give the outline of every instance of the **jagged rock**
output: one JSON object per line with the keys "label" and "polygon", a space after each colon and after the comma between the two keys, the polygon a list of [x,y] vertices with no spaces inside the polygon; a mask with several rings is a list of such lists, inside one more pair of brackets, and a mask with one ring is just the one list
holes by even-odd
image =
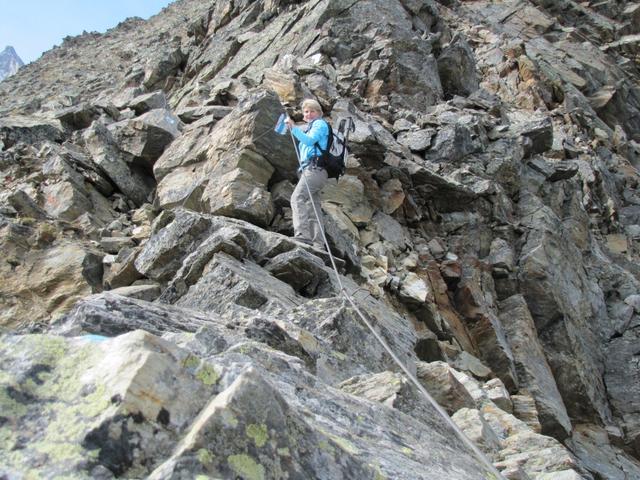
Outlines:
{"label": "jagged rock", "polygon": [[70,312],[59,320],[59,332],[68,336],[79,335],[83,333],[97,334],[110,337],[137,330],[142,330],[157,335],[161,335],[165,332],[194,332],[200,327],[213,321],[210,316],[197,312],[170,306],[152,303],[130,297],[122,296],[109,292],[99,294],[87,297],[76,304]]}
{"label": "jagged rock", "polygon": [[56,118],[64,125],[74,130],[81,130],[89,127],[94,120],[100,115],[99,109],[94,106],[86,104],[81,104],[81,105],[70,107],[61,111],[56,114]]}
{"label": "jagged rock", "polygon": [[129,104],[128,106],[134,110],[138,116],[153,110],[160,109],[167,109],[168,105],[166,97],[162,90],[158,90],[158,91],[147,93],[134,98]]}
{"label": "jagged rock", "polygon": [[597,476],[613,480],[631,478],[640,475],[640,462],[630,459],[623,455],[618,447],[610,444],[607,431],[601,427],[593,425],[580,425],[575,428],[572,437],[568,441],[568,446],[581,461],[587,470]]}
{"label": "jagged rock", "polygon": [[156,88],[168,87],[167,82],[171,76],[175,75],[186,57],[180,48],[170,47],[157,50],[154,55],[147,59],[145,66],[143,84],[149,90]]}
{"label": "jagged rock", "polygon": [[206,236],[212,221],[202,216],[181,211],[170,224],[169,228],[163,229],[153,236],[145,245],[135,261],[135,268],[144,275],[155,280],[168,280],[176,273],[182,262],[183,258],[195,248]]}
{"label": "jagged rock", "polygon": [[[338,267],[340,268],[347,262],[352,269],[357,271],[360,267],[360,259],[357,244],[359,231],[347,216],[343,213],[339,206],[331,203],[326,203],[323,205],[324,221],[324,229],[333,255],[337,257]],[[327,247],[322,247],[323,250]]]}
{"label": "jagged rock", "polygon": [[43,152],[46,160],[42,167],[43,174],[52,179],[59,180],[60,179],[71,182],[75,188],[80,190],[83,195],[90,197],[94,205],[94,209],[101,210],[99,204],[104,202],[97,201],[91,187],[95,188],[102,196],[107,197],[113,193],[114,187],[107,177],[102,169],[94,163],[82,152],[67,142],[62,148],[49,144]]}
{"label": "jagged rock", "polygon": [[491,250],[489,254],[488,261],[491,264],[494,277],[498,277],[507,275],[514,270],[515,264],[514,252],[509,244],[504,239],[496,238],[491,242]]}
{"label": "jagged rock", "polygon": [[475,66],[476,64],[472,50],[465,38],[460,35],[456,35],[447,46],[444,47],[437,60],[438,67],[438,71],[445,95],[451,96],[456,95],[467,96],[476,91],[479,87],[479,81]]}
{"label": "jagged rock", "polygon": [[137,224],[148,223],[154,222],[153,221],[157,216],[151,204],[143,204],[141,207],[135,210],[131,214],[131,221]]}
{"label": "jagged rock", "polygon": [[[278,476],[303,472],[308,476],[327,468],[347,476],[369,476],[374,474],[373,469],[356,461],[354,457],[339,447],[339,443],[311,429],[303,418],[295,413],[273,387],[256,372],[250,369],[245,372],[219,396],[209,403],[190,432],[188,439],[175,450],[172,456],[150,475],[149,479],[175,478],[184,473],[192,474],[214,470],[226,476],[239,476],[257,478],[264,478],[267,473]],[[314,446],[324,442],[340,455],[322,452],[310,459],[304,459],[297,453],[301,445],[307,442]],[[219,452],[214,456],[210,452]]]}
{"label": "jagged rock", "polygon": [[[300,331],[293,335],[314,358],[318,376],[331,383],[337,383],[353,376],[379,371],[391,370],[396,371],[398,368],[386,351],[378,342],[353,309],[344,304],[344,300],[334,299],[319,299],[309,301],[289,311],[286,317],[291,323],[313,334],[316,339],[310,339],[308,332]],[[410,372],[415,370],[415,356],[411,348],[415,341],[415,334],[403,324],[399,318],[382,304],[367,298],[360,300],[356,299],[356,305],[370,318],[370,322]],[[343,278],[346,288],[355,291],[355,286]]]}
{"label": "jagged rock", "polygon": [[100,242],[103,249],[108,253],[117,254],[121,249],[131,247],[135,245],[131,237],[123,237],[119,236],[117,237],[102,237]]}
{"label": "jagged rock", "polygon": [[61,219],[71,221],[86,213],[97,213],[96,217],[102,221],[106,221],[110,219],[111,215],[106,199],[99,194],[91,187],[87,186],[83,189],[78,188],[73,182],[63,181],[43,186],[42,192],[44,199],[44,209],[50,216]]}
{"label": "jagged rock", "polygon": [[563,439],[571,433],[571,423],[554,377],[545,357],[544,351],[538,340],[535,325],[524,298],[518,294],[500,303],[500,318],[507,334],[507,339],[513,353],[520,386],[526,389],[535,400],[540,419],[543,434]]}
{"label": "jagged rock", "polygon": [[162,302],[172,303],[185,294],[190,286],[196,283],[202,275],[205,268],[216,253],[223,252],[239,260],[243,259],[248,255],[249,241],[242,231],[230,225],[221,227],[199,244],[192,253],[185,256],[180,267],[169,283],[161,298]]}
{"label": "jagged rock", "polygon": [[529,475],[534,478],[542,472],[556,472],[571,469],[577,469],[576,460],[572,453],[559,442],[553,438],[541,435],[534,432],[524,423],[490,403],[485,403],[480,410],[483,416],[491,428],[501,441],[501,449],[497,456],[501,460],[496,464],[501,468],[515,462]]}
{"label": "jagged rock", "polygon": [[542,480],[580,480],[584,478],[584,477],[573,470],[564,470],[562,471],[542,474],[537,476],[536,478]]}
{"label": "jagged rock", "polygon": [[479,410],[473,408],[465,407],[455,412],[452,416],[452,419],[470,440],[476,445],[485,453],[494,456],[500,449],[500,440],[484,418]]}
{"label": "jagged rock", "polygon": [[[557,216],[547,207],[533,203],[522,203],[524,225],[532,227],[523,246],[520,257],[518,278],[522,279],[521,290],[535,324],[535,329],[543,347],[547,361],[552,371],[567,411],[572,418],[579,418],[587,411],[607,422],[611,414],[604,392],[604,385],[601,375],[597,374],[602,355],[592,325],[604,307],[601,290],[586,275],[580,264],[581,253],[575,243],[563,241],[566,234]],[[576,289],[570,285],[584,285],[584,290]]]}
{"label": "jagged rock", "polygon": [[432,129],[424,129],[412,131],[402,132],[397,139],[400,144],[408,147],[412,152],[423,152],[431,147],[432,138],[436,133],[436,131]]}
{"label": "jagged rock", "polygon": [[446,253],[446,248],[441,241],[436,238],[432,238],[428,243],[429,250],[434,257],[439,260],[443,259]]}
{"label": "jagged rock", "polygon": [[36,219],[45,219],[47,216],[47,212],[40,208],[36,203],[27,193],[22,190],[17,190],[17,191],[9,193],[6,198],[7,203],[11,206],[18,215]]}
{"label": "jagged rock", "polygon": [[632,306],[635,313],[640,313],[640,295],[634,294],[636,295],[631,295],[625,298],[624,301],[625,304]]}
{"label": "jagged rock", "polygon": [[84,131],[83,138],[86,147],[90,154],[92,159],[109,177],[122,193],[131,199],[139,206],[145,202],[155,183],[152,179],[132,167],[130,156],[119,151],[113,137],[104,125],[94,122],[90,128]]}
{"label": "jagged rock", "polygon": [[628,135],[637,142],[640,138],[640,121],[636,118],[638,110],[640,106],[640,95],[636,88],[629,88],[623,82],[618,88],[606,86],[597,92],[589,99],[592,106],[600,118],[612,128],[618,124],[623,124]]}
{"label": "jagged rock", "polygon": [[[448,440],[436,430],[432,430],[435,442],[427,441],[428,446],[417,442],[416,430],[406,422],[411,417],[401,416],[388,407],[342,394],[332,389],[319,390],[311,386],[308,377],[290,360],[247,344],[242,346],[251,357],[232,352],[228,354],[229,360],[243,361],[246,366],[240,374],[228,375],[224,372],[220,382],[227,387],[205,408],[200,422],[195,424],[187,442],[180,445],[169,459],[155,471],[151,478],[172,478],[182,472],[207,472],[209,468],[235,475],[267,475],[271,472],[281,475],[287,472],[303,472],[304,476],[319,476],[330,475],[334,472],[345,477],[375,476],[376,472],[396,478],[425,478],[423,462],[408,456],[409,450],[395,449],[390,436],[377,436],[375,448],[364,436],[354,434],[349,427],[354,418],[359,418],[363,431],[375,430],[375,425],[395,425],[412,452],[422,452],[423,448],[451,451],[464,451],[458,442]],[[323,446],[312,456],[299,457],[300,446],[307,443]],[[264,358],[263,362],[269,373],[248,366],[248,360],[256,356]],[[449,466],[429,465],[429,474],[448,475]],[[236,445],[221,456],[208,455],[204,458],[204,453],[225,449],[225,445]],[[319,396],[323,398],[319,405],[306,399]],[[302,416],[299,411],[313,411],[313,416]],[[226,418],[236,418],[238,422],[227,423]],[[339,422],[325,422],[327,418],[340,419]],[[278,451],[273,445],[284,445],[282,450]],[[276,372],[281,380],[273,377]],[[384,452],[377,451],[384,446]]]}
{"label": "jagged rock", "polygon": [[475,344],[466,328],[463,320],[455,309],[449,296],[448,290],[449,288],[446,283],[446,278],[441,273],[437,262],[433,261],[429,261],[426,265],[426,273],[433,296],[434,306],[437,306],[437,316],[440,317],[442,324],[434,328],[435,331],[440,331],[440,335],[444,334],[446,330],[446,335],[452,335],[461,346],[466,350],[475,352],[476,348]]}
{"label": "jagged rock", "polygon": [[159,203],[164,207],[187,202],[199,210],[252,220],[262,225],[268,225],[273,214],[270,196],[265,186],[275,171],[286,178],[292,178],[297,163],[292,145],[283,137],[273,133],[273,126],[282,108],[272,93],[258,92],[249,96],[230,114],[214,126],[212,131],[203,131],[202,125],[192,124],[179,139],[171,145],[154,166],[154,173],[159,179],[158,191]]}
{"label": "jagged rock", "polygon": [[451,368],[445,362],[434,362],[430,363],[422,362],[417,363],[417,377],[437,402],[450,414],[451,414],[463,408],[473,408],[475,405],[474,400],[452,373]]}
{"label": "jagged rock", "polygon": [[406,197],[402,184],[399,179],[390,179],[382,185],[381,192],[382,212],[388,215],[391,215],[401,207],[405,201]]}
{"label": "jagged rock", "polygon": [[284,103],[295,104],[299,99],[304,98],[306,92],[303,89],[299,76],[293,73],[278,71],[274,69],[269,69],[265,74],[264,84],[269,90],[273,90]]}
{"label": "jagged rock", "polygon": [[541,432],[542,427],[540,423],[534,398],[527,395],[512,395],[511,400],[513,407],[513,415],[520,420],[526,423],[534,432],[539,433]]}
{"label": "jagged rock", "polygon": [[513,413],[513,405],[509,393],[502,382],[498,379],[492,379],[485,383],[482,387],[485,391],[488,399],[507,413]]}
{"label": "jagged rock", "polygon": [[[211,393],[211,379],[215,369],[181,349],[146,332],[136,331],[112,340],[96,337],[65,338],[48,335],[3,337],[1,352],[3,367],[6,373],[2,385],[3,411],[12,413],[12,421],[16,429],[5,440],[5,446],[16,453],[3,461],[3,471],[11,475],[26,471],[44,473],[55,476],[71,474],[90,478],[92,470],[120,474],[151,461],[155,455],[168,455],[175,438],[175,431],[180,431],[196,416]],[[36,432],[39,441],[23,444],[24,432]],[[187,398],[181,393],[192,392]],[[39,465],[37,459],[46,461]]]}
{"label": "jagged rock", "polygon": [[19,142],[24,142],[28,144],[37,144],[48,141],[53,142],[60,142],[64,139],[63,129],[60,121],[44,118],[32,116],[9,116],[0,119],[0,140],[4,145],[4,149],[7,149]]}
{"label": "jagged rock", "polygon": [[453,125],[446,125],[440,128],[431,142],[431,147],[426,153],[426,157],[432,161],[442,163],[450,163],[459,164],[468,155],[475,152],[477,149],[472,140],[471,131],[465,126],[457,123]]}
{"label": "jagged rock", "polygon": [[[273,132],[273,127],[282,109],[274,93],[255,92],[246,97],[232,112],[214,125],[212,129],[202,129],[208,124],[191,124],[178,141],[171,145],[154,166],[154,173],[160,181],[172,170],[178,167],[185,167],[205,161],[205,172],[214,171],[225,173],[235,168],[246,168],[251,174],[256,167],[250,167],[257,162],[270,164],[287,178],[293,178],[297,163],[291,140]],[[221,156],[222,152],[231,151],[234,155],[225,154]]]}
{"label": "jagged rock", "polygon": [[204,210],[215,215],[222,215],[246,220],[261,226],[269,225],[273,216],[273,205],[270,193],[264,189],[262,185],[256,182],[251,174],[238,168],[209,182],[203,191],[202,200],[205,206]]}
{"label": "jagged rock", "polygon": [[512,116],[511,120],[512,124],[509,129],[509,132],[514,135],[519,135],[525,138],[528,142],[525,146],[525,155],[539,154],[543,153],[552,148],[553,142],[553,126],[551,121],[546,117],[536,117],[528,116],[524,118]]}
{"label": "jagged rock", "polygon": [[177,301],[176,305],[197,310],[222,313],[236,305],[269,313],[282,309],[287,310],[302,303],[301,297],[297,295],[291,286],[273,277],[269,284],[261,281],[266,271],[249,261],[241,263],[224,253],[216,253],[203,271],[202,277]]}
{"label": "jagged rock", "polygon": [[514,389],[518,383],[518,379],[515,369],[513,354],[505,336],[505,330],[497,314],[496,305],[492,303],[491,298],[495,298],[495,293],[488,292],[489,296],[485,294],[481,285],[486,289],[492,284],[491,277],[485,273],[465,268],[463,272],[463,276],[455,293],[455,301],[458,309],[464,317],[467,328],[477,344],[481,357],[505,384],[508,389]]}
{"label": "jagged rock", "polygon": [[359,396],[398,410],[408,415],[413,419],[426,424],[432,424],[440,431],[445,431],[449,429],[441,415],[431,404],[412,384],[406,377],[398,373],[388,372],[383,372],[377,374],[356,376],[344,381],[339,385],[340,389],[352,395]]}
{"label": "jagged rock", "polygon": [[334,84],[329,80],[325,74],[319,73],[315,73],[305,77],[304,81],[306,85],[311,92],[318,100],[325,111],[331,110],[339,95],[338,91]]}
{"label": "jagged rock", "polygon": [[265,265],[265,269],[274,276],[293,287],[298,292],[305,296],[311,297],[316,295],[321,286],[327,282],[328,278],[328,274],[325,270],[324,262],[317,257],[301,249],[296,249],[292,251],[283,253],[273,258]]}
{"label": "jagged rock", "polygon": [[158,108],[149,111],[137,117],[112,124],[108,128],[120,149],[138,159],[134,164],[150,169],[166,148],[179,134],[180,121],[171,111],[165,108]]}
{"label": "jagged rock", "polygon": [[579,169],[578,165],[572,164],[563,163],[555,166],[555,170],[547,179],[552,182],[563,180],[567,180],[573,177],[578,173]]}
{"label": "jagged rock", "polygon": [[485,379],[489,378],[492,373],[492,371],[477,358],[466,351],[463,351],[450,360],[451,365],[458,370],[471,373],[475,378]]}
{"label": "jagged rock", "polygon": [[403,251],[411,244],[411,240],[402,227],[395,219],[379,211],[374,214],[372,221],[380,237],[391,244],[394,250]]}
{"label": "jagged rock", "polygon": [[622,416],[620,424],[625,430],[625,443],[634,450],[636,458],[640,453],[640,417],[637,413],[637,400],[635,394],[638,387],[637,379],[640,374],[640,370],[633,362],[638,340],[638,317],[634,315],[634,319],[622,336],[613,339],[608,343],[606,369],[604,380],[611,399],[611,404],[617,415]]}
{"label": "jagged rock", "polygon": [[410,272],[402,279],[398,293],[399,298],[408,304],[421,305],[424,303],[431,294],[430,290],[425,281],[413,272]]}
{"label": "jagged rock", "polygon": [[[109,396],[101,413],[86,404],[102,387],[87,384],[75,397],[55,398],[87,370],[75,355],[52,371],[0,379],[0,401],[9,421],[0,420],[5,476],[108,478],[181,477],[281,477],[489,478],[447,426],[419,397],[345,299],[333,297],[344,288],[411,371],[417,358],[447,362],[481,413],[468,417],[471,432],[490,427],[501,442],[489,454],[507,478],[636,478],[639,422],[633,357],[638,320],[634,310],[640,249],[638,114],[636,8],[634,2],[442,2],[406,0],[327,2],[277,0],[204,2],[181,0],[148,21],[129,19],[104,34],[88,33],[65,41],[0,84],[0,227],[4,260],[0,264],[3,317],[14,323],[2,330],[48,330],[45,319],[104,286],[139,297],[141,285],[153,283],[144,298],[162,293],[156,304],[118,297],[100,311],[94,325],[116,320],[132,328],[153,312],[163,337],[175,366],[152,357],[139,369],[131,358],[147,358],[148,347],[123,352],[114,371],[121,379],[133,371],[162,403],[184,386],[207,357],[206,390],[184,391],[188,402],[202,402],[177,425],[156,402],[142,413],[115,411],[119,399]],[[348,172],[324,203],[328,241],[344,277],[328,270],[328,254],[278,234],[291,232],[288,189],[295,180],[297,164],[291,138],[272,133],[276,117],[285,110],[298,120],[301,98],[318,98],[333,126],[352,116]],[[147,111],[170,108],[188,125],[157,143],[134,126]],[[1,362],[29,369],[26,337],[6,336],[12,344],[0,347]],[[83,254],[106,237],[130,237],[142,246],[121,248],[117,255]],[[290,423],[267,428],[268,441],[261,447],[263,413],[276,405]],[[542,435],[539,416],[546,434],[550,422],[576,456]],[[551,406],[565,405],[575,429],[570,438],[560,409],[540,406],[552,396]],[[231,400],[251,399],[251,390],[262,392],[243,412]],[[507,384],[517,423],[496,375]],[[330,388],[343,382],[362,398]],[[64,348],[74,353],[82,342],[104,340],[93,336]],[[8,288],[30,281],[18,298]],[[47,355],[58,348],[40,346],[28,349]],[[232,413],[238,424],[227,424],[219,412]],[[206,313],[178,307],[183,300]],[[33,418],[24,424],[22,401]],[[35,285],[53,273],[51,284]]]}
{"label": "jagged rock", "polygon": [[336,183],[330,180],[322,191],[321,199],[323,203],[329,202],[340,206],[340,211],[349,218],[352,223],[357,227],[362,227],[370,222],[374,213],[374,209],[370,204],[365,194],[365,186],[358,177],[350,175],[345,175]]}
{"label": "jagged rock", "polygon": [[46,244],[44,249],[31,248],[28,241],[29,235],[36,233],[24,228],[20,228],[13,224],[5,224],[0,231],[0,245],[7,261],[3,262],[0,270],[4,280],[0,289],[1,307],[0,322],[3,326],[27,326],[31,324],[44,323],[63,314],[79,299],[101,289],[102,266],[100,257],[97,253],[74,244],[65,242],[57,242],[49,248]]}
{"label": "jagged rock", "polygon": [[176,114],[184,124],[189,124],[201,120],[205,122],[213,124],[227,115],[233,110],[231,107],[221,106],[215,106],[201,107],[183,107],[176,110]]}
{"label": "jagged rock", "polygon": [[310,357],[303,347],[272,320],[242,309],[236,309],[230,319],[225,320],[210,312],[206,314],[176,306],[169,306],[118,295],[110,292],[89,297],[78,303],[68,315],[61,319],[57,331],[64,335],[77,335],[85,333],[113,336],[140,329],[159,335],[184,332],[193,333],[206,328],[217,340],[208,349],[209,354],[221,352],[231,345],[240,343],[249,339],[262,342],[272,348],[278,349],[288,354],[296,356],[309,363]]}
{"label": "jagged rock", "polygon": [[140,279],[142,275],[135,266],[135,261],[139,253],[139,248],[134,249],[129,252],[123,251],[119,252],[115,262],[110,265],[109,270],[104,273],[103,281],[106,287],[113,289],[121,287],[126,287],[132,285],[136,280]]}
{"label": "jagged rock", "polygon": [[271,190],[271,194],[274,205],[278,208],[290,207],[290,199],[292,194],[295,187],[292,183],[287,180],[284,180],[274,185]]}
{"label": "jagged rock", "polygon": [[156,284],[151,284],[147,285],[134,285],[121,287],[110,290],[111,294],[152,302],[160,296],[161,292],[160,286]]}

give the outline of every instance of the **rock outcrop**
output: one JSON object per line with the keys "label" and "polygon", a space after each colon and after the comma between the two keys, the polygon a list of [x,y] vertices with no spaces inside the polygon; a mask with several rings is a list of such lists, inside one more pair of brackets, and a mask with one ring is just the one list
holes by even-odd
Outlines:
{"label": "rock outcrop", "polygon": [[[640,415],[637,349],[640,326],[640,109],[638,29],[638,3],[511,0],[464,2],[423,0],[222,1],[178,0],[149,20],[129,19],[107,32],[71,38],[0,83],[0,275],[0,478],[307,478],[492,479],[489,463],[512,480],[640,479]],[[327,252],[293,240],[289,198],[296,182],[297,160],[291,139],[272,130],[282,111],[299,120],[303,98],[316,98],[334,126],[349,116],[354,123],[346,174],[321,192],[326,231],[336,267]],[[414,378],[452,418],[443,418],[413,383]],[[478,457],[456,433],[461,430],[483,453]],[[410,379],[387,352],[386,344],[408,370]]]}

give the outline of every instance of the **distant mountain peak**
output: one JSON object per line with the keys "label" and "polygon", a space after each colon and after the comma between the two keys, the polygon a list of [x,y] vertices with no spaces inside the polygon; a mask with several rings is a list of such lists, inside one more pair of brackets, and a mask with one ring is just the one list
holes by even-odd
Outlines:
{"label": "distant mountain peak", "polygon": [[25,64],[15,51],[14,47],[10,46],[6,46],[0,54],[0,81],[7,77],[16,73],[19,68]]}

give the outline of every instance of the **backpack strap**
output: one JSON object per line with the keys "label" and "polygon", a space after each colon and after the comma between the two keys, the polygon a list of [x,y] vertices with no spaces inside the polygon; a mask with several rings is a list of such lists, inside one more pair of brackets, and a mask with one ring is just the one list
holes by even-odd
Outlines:
{"label": "backpack strap", "polygon": [[322,149],[319,142],[314,143],[314,147],[320,150],[321,154],[324,155],[331,150],[332,145],[333,141],[333,130],[330,124],[326,120],[322,119],[326,124],[328,128],[327,148],[326,149]]}

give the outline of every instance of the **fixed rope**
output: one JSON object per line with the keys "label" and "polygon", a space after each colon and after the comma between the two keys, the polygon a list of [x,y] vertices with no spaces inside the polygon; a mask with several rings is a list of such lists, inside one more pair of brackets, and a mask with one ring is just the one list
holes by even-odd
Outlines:
{"label": "fixed rope", "polygon": [[[436,410],[445,420],[450,427],[454,430],[463,443],[473,451],[477,457],[490,471],[497,479],[506,480],[484,453],[480,451],[476,445],[468,438],[443,409],[433,398],[424,387],[397,356],[390,347],[386,341],[375,329],[371,323],[362,312],[342,283],[340,276],[325,233],[324,225],[320,218],[320,213],[313,199],[311,191],[303,171],[301,176],[305,184],[321,234],[340,288],[340,292],[358,315],[369,330],[384,349],[404,373],[409,380]],[[290,134],[299,164],[301,164],[300,160],[300,156],[293,132],[289,129]]]}

